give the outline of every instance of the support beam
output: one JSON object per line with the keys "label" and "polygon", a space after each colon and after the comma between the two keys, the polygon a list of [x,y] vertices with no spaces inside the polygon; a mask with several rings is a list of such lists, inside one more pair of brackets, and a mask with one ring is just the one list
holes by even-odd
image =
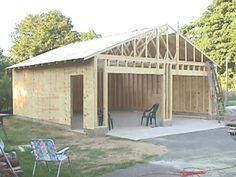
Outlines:
{"label": "support beam", "polygon": [[[169,39],[168,28],[167,26],[166,35],[166,51],[167,59],[170,59],[169,54]],[[173,59],[173,56],[172,57]]]}
{"label": "support beam", "polygon": [[165,107],[165,116],[164,120],[165,122],[167,118],[168,120],[169,114],[169,110],[168,112],[169,106],[169,70],[168,72],[169,68],[169,64],[164,64],[166,65],[165,68],[165,94],[166,98]]}
{"label": "support beam", "polygon": [[160,35],[158,28],[156,31],[156,57],[158,61],[160,58],[160,43],[159,45]]}
{"label": "support beam", "polygon": [[133,45],[134,55],[135,58],[137,56],[136,51],[136,39],[134,39],[133,41]]}
{"label": "support beam", "polygon": [[165,64],[164,67],[164,71],[165,71],[162,77],[162,89],[161,93],[162,97],[161,108],[161,118],[160,125],[163,126],[171,126],[172,124],[172,101],[173,93],[172,95],[173,89],[172,90],[173,84],[173,78],[171,70],[172,67],[171,64]]}
{"label": "support beam", "polygon": [[97,80],[98,76],[98,64],[97,60],[98,61],[96,57],[94,59],[94,71],[93,75],[94,79],[94,86],[93,90],[94,94],[94,104],[93,102],[94,108],[94,127],[97,127],[98,123],[97,114],[97,109],[98,105],[97,107],[98,99],[98,92],[97,94],[98,88],[97,90],[98,86],[98,82],[97,84],[98,78]]}
{"label": "support beam", "polygon": [[148,43],[147,36],[146,34],[145,41],[145,57],[148,58]]}
{"label": "support beam", "polygon": [[107,60],[104,60],[104,64],[103,77],[103,114],[104,122],[104,126],[108,128],[108,80],[107,65]]}
{"label": "support beam", "polygon": [[98,126],[97,122],[97,58],[95,57],[94,59],[89,61],[89,65],[86,69],[84,76],[84,86],[83,93],[84,97],[83,104],[83,118],[84,122],[83,123],[83,127],[88,134],[92,133],[97,126]]}
{"label": "support beam", "polygon": [[187,41],[185,39],[185,61],[187,61]]}
{"label": "support beam", "polygon": [[[161,125],[162,126],[166,116],[165,113],[166,113],[165,109],[166,111],[166,90],[165,92],[166,88],[166,77],[165,72],[162,76],[161,89],[161,123],[160,121]],[[165,69],[165,64],[164,66],[164,71]]]}
{"label": "support beam", "polygon": [[169,64],[168,69],[168,104],[169,102],[168,107],[168,117],[167,117],[169,121],[172,121],[172,111],[173,107],[172,109],[173,99],[173,79],[172,70],[172,66],[173,65]]}
{"label": "support beam", "polygon": [[179,41],[179,33],[176,33],[176,60],[178,65],[179,59],[179,48],[180,50]]}
{"label": "support beam", "polygon": [[180,43],[179,36],[179,32],[177,32],[176,35],[176,64],[177,62],[176,69],[178,73],[179,67],[179,58],[180,54],[179,56],[180,50],[179,52],[180,48],[179,43]]}
{"label": "support beam", "polygon": [[122,42],[121,47],[121,56],[124,56],[124,44]]}
{"label": "support beam", "polygon": [[160,30],[156,29],[156,57],[157,61],[156,59],[157,63],[156,66],[157,70],[159,70],[159,66],[160,52],[160,48],[159,39],[160,39],[159,36],[160,38],[159,34],[160,36],[159,31]]}
{"label": "support beam", "polygon": [[157,70],[156,68],[142,68],[136,67],[138,68],[132,67],[123,67],[111,66],[107,66],[107,73],[118,73],[123,74],[121,73],[128,74],[146,74],[150,75],[151,74],[155,75],[159,75],[164,73],[164,70],[162,69]]}

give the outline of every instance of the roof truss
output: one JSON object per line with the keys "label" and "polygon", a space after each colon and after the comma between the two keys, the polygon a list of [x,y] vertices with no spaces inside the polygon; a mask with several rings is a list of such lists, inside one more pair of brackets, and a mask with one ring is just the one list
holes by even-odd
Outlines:
{"label": "roof truss", "polygon": [[[168,25],[165,25],[158,28],[154,28],[151,30],[145,33],[123,42],[109,49],[103,51],[102,54],[109,55],[132,57],[155,58],[176,61],[204,62],[210,60],[212,61],[208,56],[195,46],[186,38],[183,35],[176,31]],[[218,64],[213,61],[216,65]]]}

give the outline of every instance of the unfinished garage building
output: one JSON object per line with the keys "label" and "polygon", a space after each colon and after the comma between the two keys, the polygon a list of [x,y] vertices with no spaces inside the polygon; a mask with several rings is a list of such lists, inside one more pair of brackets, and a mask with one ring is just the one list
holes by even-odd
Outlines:
{"label": "unfinished garage building", "polygon": [[[133,31],[128,33],[105,37],[88,41],[75,43],[60,47],[17,64],[10,67],[13,74],[13,106],[14,114],[71,126],[72,129],[82,129],[90,133],[103,130],[108,130],[108,115],[114,111],[126,112],[141,111],[151,107],[154,103],[160,105],[158,120],[158,126],[170,126],[172,123],[172,115],[175,114],[195,115],[201,117],[211,117],[213,105],[211,97],[212,97],[208,80],[208,67],[209,63],[215,68],[217,64],[182,35],[167,25],[163,26]],[[103,121],[99,120],[98,110],[103,111]],[[129,116],[122,115],[122,122],[129,121]],[[136,119],[140,123],[141,116]]]}

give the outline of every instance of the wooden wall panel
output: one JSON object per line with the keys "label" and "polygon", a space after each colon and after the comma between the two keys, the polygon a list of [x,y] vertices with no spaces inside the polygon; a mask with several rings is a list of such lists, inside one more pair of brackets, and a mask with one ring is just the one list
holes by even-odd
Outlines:
{"label": "wooden wall panel", "polygon": [[[151,75],[145,75],[125,74],[109,74],[108,81],[109,89],[109,109],[112,110],[144,110],[150,107],[155,103],[159,103],[161,102],[160,98],[160,92],[159,94],[160,89],[159,78],[161,76]],[[101,93],[102,93],[101,87],[98,87],[98,101],[102,97]],[[101,81],[102,74],[98,72],[98,81]],[[102,85],[99,82],[98,86]],[[99,105],[103,105],[100,103],[99,101]]]}
{"label": "wooden wall panel", "polygon": [[[71,84],[70,77],[73,75],[84,75],[85,84],[87,88],[91,88],[92,89],[87,89],[85,97],[87,99],[86,108],[83,109],[87,111],[85,119],[86,119],[85,124],[86,128],[94,128],[94,116],[91,110],[91,106],[93,106],[93,102],[91,105],[91,100],[95,100],[94,94],[89,94],[94,92],[92,87],[94,83],[92,83],[94,76],[94,65],[93,60],[80,63],[78,63],[49,66],[27,68],[21,69],[13,69],[13,108],[14,114],[33,118],[43,120],[59,123],[63,124],[70,125],[71,121]],[[94,103],[94,108],[96,106]]]}
{"label": "wooden wall panel", "polygon": [[207,77],[195,76],[197,77],[191,76],[174,76],[173,79],[173,112],[194,113],[201,113],[208,114],[209,97],[208,86],[208,82]]}

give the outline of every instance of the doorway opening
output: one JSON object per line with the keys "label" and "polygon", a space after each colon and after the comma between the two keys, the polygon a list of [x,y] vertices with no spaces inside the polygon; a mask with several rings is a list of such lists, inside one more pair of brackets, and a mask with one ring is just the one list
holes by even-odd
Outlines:
{"label": "doorway opening", "polygon": [[71,100],[72,108],[71,125],[71,129],[74,130],[83,130],[83,121],[84,123],[83,116],[83,89],[84,91],[83,84],[84,86],[83,79],[83,75],[74,75],[76,76],[71,76]]}

